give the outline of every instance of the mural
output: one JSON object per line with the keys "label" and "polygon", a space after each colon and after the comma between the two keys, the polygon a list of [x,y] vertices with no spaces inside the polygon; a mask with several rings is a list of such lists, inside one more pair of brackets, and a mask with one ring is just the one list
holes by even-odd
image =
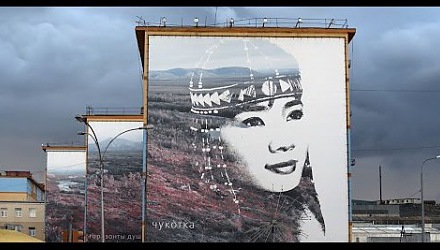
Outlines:
{"label": "mural", "polygon": [[62,234],[63,230],[82,230],[84,226],[85,196],[86,151],[85,149],[80,150],[75,148],[62,150],[55,147],[48,147],[46,150],[47,157],[46,196],[46,214],[45,218],[46,224],[46,242],[62,242]]}
{"label": "mural", "polygon": [[88,130],[89,135],[88,140],[88,162],[87,166],[88,184],[87,197],[88,195],[87,242],[101,242],[101,178],[100,159],[102,158],[103,166],[104,228],[105,242],[141,242],[142,210],[142,162],[143,158],[142,153],[143,130],[135,129],[143,126],[143,121],[94,120],[87,121],[95,132],[101,153],[101,158],[96,144],[93,139],[91,129]]}
{"label": "mural", "polygon": [[[348,241],[347,138],[345,59],[345,40],[341,38],[298,38],[167,36],[149,36],[148,123],[156,127],[148,136],[147,201],[147,242],[296,242],[319,241]],[[170,56],[171,48],[179,48],[179,53]]]}

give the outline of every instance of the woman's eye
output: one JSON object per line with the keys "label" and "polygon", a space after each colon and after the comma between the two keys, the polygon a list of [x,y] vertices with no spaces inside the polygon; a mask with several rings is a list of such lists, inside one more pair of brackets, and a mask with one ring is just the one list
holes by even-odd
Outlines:
{"label": "woman's eye", "polygon": [[245,119],[245,120],[241,122],[248,127],[257,126],[264,126],[265,124],[262,119],[261,119],[257,117],[252,117]]}
{"label": "woman's eye", "polygon": [[296,110],[292,111],[289,115],[288,114],[287,121],[294,120],[298,120],[302,118],[303,114],[302,110]]}

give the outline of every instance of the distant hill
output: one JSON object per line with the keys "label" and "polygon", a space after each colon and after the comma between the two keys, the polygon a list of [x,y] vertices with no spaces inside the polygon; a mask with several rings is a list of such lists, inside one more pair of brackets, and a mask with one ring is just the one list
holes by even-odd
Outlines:
{"label": "distant hill", "polygon": [[[122,138],[117,138],[108,146],[107,151],[128,150],[142,150],[142,141],[133,141]],[[111,139],[112,138],[107,139],[99,142],[101,153],[104,153],[104,151],[109,143]],[[93,152],[97,151],[97,147],[96,147],[95,143],[89,143],[88,148],[89,151],[93,151]]]}
{"label": "distant hill", "polygon": [[[204,78],[213,77],[221,78],[228,77],[249,77],[250,71],[249,67],[219,67],[221,68],[210,69],[206,69],[202,70],[201,68],[176,68],[165,70],[153,70],[149,72],[149,78],[152,80],[173,80],[181,78],[191,78],[192,73],[196,71],[196,78],[201,71],[202,71]],[[253,70],[254,77],[261,77],[269,75],[274,73],[276,69],[265,69],[264,71],[262,70],[257,71]],[[294,69],[289,68],[287,69],[278,69],[280,74],[289,73],[293,73]]]}
{"label": "distant hill", "polygon": [[[150,79],[161,80],[165,80],[181,78],[190,78],[193,72],[196,72],[197,74],[202,71],[202,68],[172,68],[174,69],[150,71],[149,74]],[[204,77],[216,77],[239,76],[249,76],[249,69],[245,67],[223,67],[221,68],[211,69],[207,69],[203,70],[203,72]]]}

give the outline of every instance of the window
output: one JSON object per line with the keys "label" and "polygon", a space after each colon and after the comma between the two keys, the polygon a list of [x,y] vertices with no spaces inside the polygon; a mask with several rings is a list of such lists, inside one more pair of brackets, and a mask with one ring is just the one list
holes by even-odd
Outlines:
{"label": "window", "polygon": [[29,235],[35,237],[36,235],[36,231],[35,227],[29,227]]}
{"label": "window", "polygon": [[8,209],[6,208],[0,208],[0,217],[7,217],[7,213]]}
{"label": "window", "polygon": [[5,229],[18,231],[21,232],[23,227],[22,225],[16,224],[6,224],[5,227]]}
{"label": "window", "polygon": [[7,225],[6,229],[9,229],[17,231],[22,232],[23,226],[21,225],[20,225],[11,224]]}
{"label": "window", "polygon": [[29,217],[35,218],[36,216],[36,208],[29,208]]}
{"label": "window", "polygon": [[16,217],[22,217],[22,209],[20,208],[15,208],[15,213]]}

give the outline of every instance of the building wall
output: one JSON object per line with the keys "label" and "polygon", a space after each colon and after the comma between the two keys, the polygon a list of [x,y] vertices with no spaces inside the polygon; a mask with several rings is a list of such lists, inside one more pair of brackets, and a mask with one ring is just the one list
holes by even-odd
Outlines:
{"label": "building wall", "polygon": [[[330,30],[304,30],[256,29],[177,29],[173,30],[148,27],[142,35],[146,40],[138,40],[141,50],[145,67],[144,90],[148,99],[144,104],[149,123],[157,127],[148,139],[148,158],[151,177],[147,182],[147,197],[159,203],[163,209],[162,214],[158,213],[155,205],[147,204],[148,224],[147,241],[263,241],[270,237],[274,241],[349,241],[347,171],[347,129],[349,125],[347,54],[350,30],[339,30],[337,35]],[[228,123],[229,115],[239,118],[245,105],[277,96],[277,101],[291,103],[290,91],[296,88],[283,86],[285,82],[293,83],[294,70],[279,74],[278,69],[301,69],[301,104],[307,114],[298,127],[292,130],[293,123],[287,124],[285,119],[270,115],[265,116],[264,126],[254,126],[247,130],[245,125]],[[300,185],[293,186],[292,172],[280,177],[277,172],[261,170],[274,163],[296,158],[294,174],[302,175],[298,167],[308,166],[310,153],[310,168],[313,168],[313,192],[303,191]],[[278,196],[297,203],[319,200],[318,204],[294,204],[300,207],[315,207],[315,217],[300,209],[291,209],[298,215],[290,216],[285,210],[281,213],[275,200],[262,204],[256,202]],[[205,224],[190,231],[182,230],[177,233],[169,233],[158,227],[158,223],[171,223],[170,218],[179,218],[184,221]],[[295,152],[299,152],[300,157],[278,154],[267,155],[267,149],[274,140],[285,146],[295,142]],[[284,231],[278,235],[262,232],[262,236],[254,237],[272,218],[275,209],[278,225]],[[189,73],[169,78],[175,68],[191,69]],[[178,56],[169,61],[169,47],[182,48]],[[244,74],[238,69],[235,74],[225,73],[220,69],[247,68]],[[253,221],[239,220],[242,209]],[[292,223],[292,218],[310,217],[312,219]],[[211,167],[211,159],[219,159],[217,167]],[[270,129],[268,125],[287,126],[280,129]],[[280,75],[286,79],[265,81],[264,79],[277,79]],[[314,218],[321,218],[323,222],[314,223]],[[159,196],[164,192],[173,193],[168,196]],[[251,120],[260,115],[255,111]],[[246,232],[241,235],[234,233],[242,230]],[[320,198],[311,198],[316,192]],[[230,220],[236,224],[221,223]],[[217,202],[218,195],[224,202]],[[325,225],[325,235],[321,231]],[[229,194],[226,199],[222,193]],[[198,166],[207,166],[204,170]],[[187,93],[189,85],[191,94]]]}
{"label": "building wall", "polygon": [[0,201],[26,201],[27,197],[27,194],[25,193],[6,192],[5,193],[1,192],[0,192]]}
{"label": "building wall", "polygon": [[[45,196],[44,185],[38,183],[32,179],[32,175],[28,172],[14,171],[7,171],[6,175],[1,174],[0,179],[0,228],[7,229],[14,229],[30,236],[32,228],[32,236],[41,240],[45,241]],[[21,214],[17,216],[16,209],[21,209]],[[34,213],[31,215],[30,211],[31,209]]]}
{"label": "building wall", "polygon": [[[422,232],[421,228],[419,224],[387,224],[365,223],[356,223],[356,221],[353,225],[352,242],[400,242],[404,243],[409,242],[422,242]],[[426,224],[425,232],[426,234],[426,242],[440,242],[440,230],[433,228],[430,224]]]}
{"label": "building wall", "polygon": [[419,198],[403,198],[399,199],[394,199],[384,200],[384,203],[387,204],[420,204],[421,202]]}
{"label": "building wall", "polygon": [[440,234],[430,234],[430,238],[431,242],[440,242]]}
{"label": "building wall", "polygon": [[400,214],[400,206],[398,205],[353,205],[353,214],[359,216],[399,216]]}
{"label": "building wall", "polygon": [[[96,134],[97,140],[100,145],[101,153],[104,160],[104,187],[105,242],[141,242],[142,206],[142,168],[143,130],[135,129],[143,126],[142,121],[137,118],[133,119],[120,117],[108,116],[104,118],[90,117],[86,118]],[[87,210],[89,214],[87,221],[87,242],[97,242],[101,241],[101,218],[93,215],[100,215],[100,185],[98,171],[99,173],[99,156],[96,145],[90,137],[88,138],[87,159],[87,171],[88,179],[87,200],[89,205]]]}
{"label": "building wall", "polygon": [[[14,229],[28,235],[31,235],[30,228],[35,228],[35,235],[34,237],[44,241],[45,239],[45,234],[44,230],[45,226],[45,206],[44,202],[12,202],[0,201],[0,212],[5,209],[7,210],[7,215],[2,217],[2,214],[0,214],[0,228],[5,229]],[[21,216],[17,216],[15,209],[21,208]],[[30,214],[30,210],[32,210],[35,209],[35,214],[33,215]]]}
{"label": "building wall", "polygon": [[37,186],[37,183],[31,179],[27,179],[27,192],[30,197],[29,196],[28,200],[33,201],[44,201],[45,197],[45,192],[44,187],[40,186]]}
{"label": "building wall", "polygon": [[59,242],[62,240],[61,235],[62,231],[66,230],[70,227],[75,230],[82,230],[84,227],[85,205],[86,161],[86,152],[85,147],[64,147],[50,146],[45,148],[47,156],[47,167],[46,184],[47,188],[46,211],[46,242]]}
{"label": "building wall", "polygon": [[38,185],[32,178],[25,176],[26,177],[12,176],[0,176],[0,200],[21,201],[44,201],[44,191],[41,186]]}
{"label": "building wall", "polygon": [[0,177],[0,192],[27,192],[27,182],[26,184],[27,177],[11,177],[9,176],[3,177],[4,176]]}

